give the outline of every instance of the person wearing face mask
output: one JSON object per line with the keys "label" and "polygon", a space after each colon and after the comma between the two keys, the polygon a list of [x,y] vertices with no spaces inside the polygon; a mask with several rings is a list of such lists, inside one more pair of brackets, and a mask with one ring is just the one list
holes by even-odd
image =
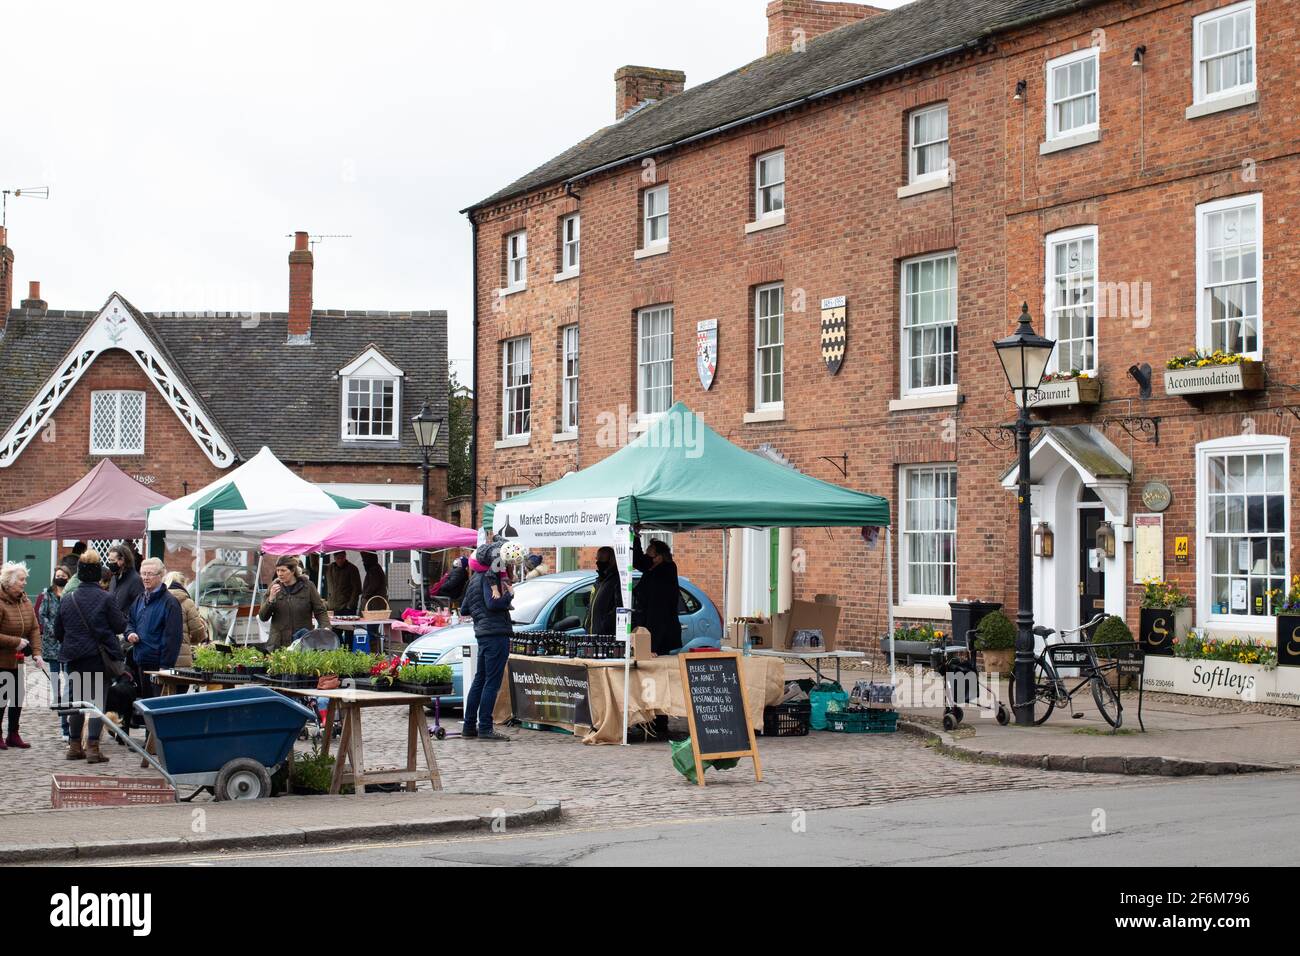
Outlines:
{"label": "person wearing face mask", "polygon": [[[57,687],[61,680],[62,664],[60,657],[61,643],[55,635],[55,630],[59,609],[69,582],[70,576],[66,567],[61,563],[55,570],[52,583],[38,597],[35,607],[42,634],[42,645],[47,661],[51,683]],[[66,742],[69,735],[69,716],[65,713],[60,716],[61,732],[62,738]]]}
{"label": "person wearing face mask", "polygon": [[634,538],[633,565],[642,574],[634,589],[634,625],[646,627],[650,631],[652,652],[656,655],[667,655],[681,648],[681,624],[678,616],[679,592],[677,568],[668,545],[659,539],[652,539],[643,552],[639,532]]}
{"label": "person wearing face mask", "polygon": [[133,552],[127,545],[118,543],[109,549],[107,565],[113,576],[108,590],[119,610],[125,615],[129,615],[131,608],[144,593],[144,587],[137,569]]}
{"label": "person wearing face mask", "polygon": [[621,584],[613,548],[605,546],[598,549],[596,556],[597,581],[593,587],[585,629],[589,634],[610,635],[615,634],[616,618],[616,609],[623,607]]}

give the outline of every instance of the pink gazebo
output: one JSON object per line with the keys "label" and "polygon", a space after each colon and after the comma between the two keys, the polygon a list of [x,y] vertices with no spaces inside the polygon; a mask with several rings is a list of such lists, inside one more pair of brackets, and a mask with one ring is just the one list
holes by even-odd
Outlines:
{"label": "pink gazebo", "polygon": [[142,538],[145,534],[147,508],[169,503],[170,499],[149,489],[123,472],[109,459],[105,458],[77,482],[45,501],[0,515],[0,536],[41,540],[84,539],[125,539]]}
{"label": "pink gazebo", "polygon": [[362,509],[345,512],[337,517],[318,522],[264,540],[261,547],[265,553],[275,555],[341,551],[414,551],[475,547],[478,533],[428,516],[396,511],[382,506],[370,505]]}

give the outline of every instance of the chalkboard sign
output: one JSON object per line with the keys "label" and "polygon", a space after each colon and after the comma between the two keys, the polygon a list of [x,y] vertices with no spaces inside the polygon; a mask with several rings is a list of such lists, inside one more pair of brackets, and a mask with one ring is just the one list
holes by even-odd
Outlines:
{"label": "chalkboard sign", "polygon": [[696,780],[701,787],[705,784],[704,772],[701,762],[705,760],[737,758],[747,756],[753,758],[756,778],[761,781],[761,769],[752,728],[747,717],[747,696],[740,674],[740,655],[734,652],[680,653],[679,658],[689,725],[696,766]]}

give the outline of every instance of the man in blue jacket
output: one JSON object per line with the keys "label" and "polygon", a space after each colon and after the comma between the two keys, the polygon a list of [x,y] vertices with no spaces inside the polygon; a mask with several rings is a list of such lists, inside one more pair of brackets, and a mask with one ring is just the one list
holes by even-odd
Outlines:
{"label": "man in blue jacket", "polygon": [[495,731],[493,724],[493,712],[508,660],[513,627],[510,611],[513,596],[508,569],[501,568],[500,558],[501,542],[490,542],[479,547],[468,565],[475,572],[468,582],[460,606],[462,613],[472,617],[478,652],[478,659],[473,682],[465,694],[462,738],[489,741],[509,741],[508,736]]}
{"label": "man in blue jacket", "polygon": [[153,682],[143,676],[147,671],[174,668],[182,643],[184,630],[183,611],[178,601],[172,597],[163,583],[165,568],[158,558],[149,558],[143,562],[139,570],[144,592],[131,604],[128,615],[127,641],[131,645],[135,664],[141,676],[140,696],[147,698],[156,696]]}

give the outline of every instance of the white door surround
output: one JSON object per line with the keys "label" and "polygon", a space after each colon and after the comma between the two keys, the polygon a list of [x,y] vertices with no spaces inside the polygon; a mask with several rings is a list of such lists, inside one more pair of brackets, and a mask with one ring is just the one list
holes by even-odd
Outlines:
{"label": "white door surround", "polygon": [[[1105,613],[1125,617],[1127,570],[1127,504],[1132,461],[1091,425],[1045,429],[1031,449],[1031,510],[1033,523],[1046,522],[1054,534],[1053,557],[1033,557],[1035,623],[1058,629],[1077,627],[1080,623],[1079,604],[1081,507],[1098,507],[1098,502],[1081,502],[1085,487],[1095,492],[1116,533],[1117,544],[1115,558],[1105,559]],[[1014,492],[1018,469],[1013,467],[1003,479],[1003,486]]]}

